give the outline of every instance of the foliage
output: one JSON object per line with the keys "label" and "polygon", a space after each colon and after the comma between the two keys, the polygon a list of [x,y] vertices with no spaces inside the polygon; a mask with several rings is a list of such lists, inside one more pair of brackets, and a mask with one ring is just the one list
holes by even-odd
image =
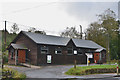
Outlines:
{"label": "foliage", "polygon": [[[4,73],[9,71],[9,72],[13,73],[11,75],[12,79],[11,80],[15,78],[19,78],[21,80],[26,78],[26,75],[23,73],[17,72],[19,71],[14,70],[11,68],[9,68],[5,67],[2,71],[3,73],[4,71]],[[6,78],[4,75],[3,78]]]}
{"label": "foliage", "polygon": [[40,31],[33,27],[30,27],[28,30],[28,32],[32,32],[42,34],[46,35],[46,32],[44,31]]}
{"label": "foliage", "polygon": [[31,26],[28,30],[28,32],[35,32],[36,30],[36,28],[32,27]]}
{"label": "foliage", "polygon": [[4,53],[7,47],[13,40],[17,35],[18,34],[14,34],[6,32],[6,48],[5,47],[5,43],[4,42],[5,38],[3,37],[5,37],[4,30],[2,30],[2,40],[1,38],[2,42],[1,40],[2,44],[2,47],[1,45],[2,49],[2,53],[3,51]]}
{"label": "foliage", "polygon": [[18,26],[15,22],[11,27],[12,28],[11,31],[13,34],[17,34],[15,33],[19,31],[19,30]]}
{"label": "foliage", "polygon": [[66,74],[71,75],[83,75],[90,74],[103,73],[115,73],[116,71],[116,65],[95,65],[93,66],[87,66],[77,67],[76,69],[74,68],[69,69],[66,73]]}
{"label": "foliage", "polygon": [[118,59],[118,41],[119,43],[118,36],[118,23],[116,19],[116,15],[112,10],[108,9],[104,11],[104,13],[97,15],[98,19],[98,21],[91,23],[87,29],[86,34],[87,32],[87,39],[91,40],[99,44],[105,48],[107,49],[107,53],[108,52],[108,48],[110,48],[109,53],[106,54],[109,55],[110,52],[110,57],[113,61],[113,59]]}
{"label": "foliage", "polygon": [[46,33],[47,32],[43,31],[36,30],[35,33],[43,34],[46,35]]}
{"label": "foliage", "polygon": [[119,26],[118,38],[118,56],[120,60],[120,20],[118,20]]}
{"label": "foliage", "polygon": [[60,34],[61,37],[65,37],[74,38],[80,38],[80,34],[76,29],[75,27],[70,27],[72,28],[67,27],[65,31]]}

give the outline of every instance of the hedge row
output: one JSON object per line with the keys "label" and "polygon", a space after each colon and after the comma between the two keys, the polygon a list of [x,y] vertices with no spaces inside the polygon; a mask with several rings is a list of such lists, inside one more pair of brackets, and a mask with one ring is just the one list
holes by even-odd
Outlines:
{"label": "hedge row", "polygon": [[116,68],[105,68],[101,69],[91,69],[85,70],[84,74],[85,72],[85,74],[89,74],[102,73],[116,73]]}
{"label": "hedge row", "polygon": [[[99,69],[96,68],[94,69],[87,69],[80,72],[81,71],[73,69],[71,70],[72,71],[66,72],[66,74],[73,75],[84,75],[93,74],[106,73],[116,73],[116,68],[100,68],[102,69],[98,68]],[[119,71],[120,73],[120,68]]]}

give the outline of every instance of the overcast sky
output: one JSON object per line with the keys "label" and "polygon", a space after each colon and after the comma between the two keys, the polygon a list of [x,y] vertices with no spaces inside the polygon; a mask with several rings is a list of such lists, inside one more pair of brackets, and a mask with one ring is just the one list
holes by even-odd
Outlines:
{"label": "overcast sky", "polygon": [[74,2],[71,0],[68,2],[67,0],[65,1],[54,0],[50,2],[48,1],[45,2],[41,1],[32,0],[26,1],[21,1],[17,2],[13,0],[14,1],[7,2],[6,0],[3,2],[1,2],[2,6],[0,7],[1,11],[0,14],[2,18],[0,20],[0,25],[2,25],[2,27],[0,27],[0,29],[3,29],[4,27],[4,22],[1,21],[5,20],[9,22],[7,22],[7,28],[9,32],[11,27],[11,26],[13,23],[17,23],[20,30],[25,30],[26,32],[29,28],[30,27],[34,27],[39,30],[44,30],[47,34],[54,35],[59,35],[60,32],[64,31],[66,27],[76,27],[77,30],[79,30],[79,25],[82,25],[83,29],[83,31],[85,31],[89,24],[92,22],[96,21],[97,19],[96,15],[99,14],[103,13],[104,11],[105,10],[109,8],[115,12],[118,16],[118,1],[120,0],[115,0],[115,2],[114,2],[111,0],[110,2],[107,0],[103,0],[107,2],[100,1],[102,2],[95,1],[97,0],[92,0],[88,2],[87,0],[84,0],[84,3],[83,0],[75,1]]}

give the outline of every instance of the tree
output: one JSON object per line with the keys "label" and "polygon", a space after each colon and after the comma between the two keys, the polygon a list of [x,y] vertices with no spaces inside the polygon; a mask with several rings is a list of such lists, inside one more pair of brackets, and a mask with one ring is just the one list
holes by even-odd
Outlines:
{"label": "tree", "polygon": [[36,28],[32,27],[31,26],[28,30],[28,32],[35,32],[36,30]]}
{"label": "tree", "polygon": [[[108,56],[110,52],[110,58],[113,59],[117,59],[118,55],[118,45],[117,47],[118,41],[118,23],[116,19],[116,15],[112,10],[108,9],[104,11],[104,13],[97,15],[98,19],[98,21],[96,22],[91,23],[89,27],[86,32],[87,32],[87,39],[88,39],[92,40],[101,45],[107,49],[108,53],[107,54]],[[110,51],[108,51],[109,47],[110,49]]]}
{"label": "tree", "polygon": [[118,56],[120,60],[120,21],[118,19],[118,24],[119,28],[118,33]]}
{"label": "tree", "polygon": [[15,33],[19,31],[19,30],[18,26],[15,22],[11,27],[12,27],[11,31],[13,34],[17,34]]}
{"label": "tree", "polygon": [[77,31],[75,27],[70,27],[72,28],[67,27],[65,31],[60,34],[61,37],[65,37],[74,38],[80,38],[80,33],[78,32]]}
{"label": "tree", "polygon": [[47,32],[43,31],[36,30],[35,33],[43,34],[46,35],[46,33]]}
{"label": "tree", "polygon": [[104,31],[101,29],[101,25],[97,22],[94,22],[90,24],[89,27],[86,32],[87,34],[87,39],[91,40],[97,43],[106,48],[105,41],[106,43],[105,37],[105,35],[104,37],[102,32]]}
{"label": "tree", "polygon": [[28,32],[30,32],[42,34],[46,35],[46,32],[44,31],[40,31],[33,27],[30,27],[28,30]]}

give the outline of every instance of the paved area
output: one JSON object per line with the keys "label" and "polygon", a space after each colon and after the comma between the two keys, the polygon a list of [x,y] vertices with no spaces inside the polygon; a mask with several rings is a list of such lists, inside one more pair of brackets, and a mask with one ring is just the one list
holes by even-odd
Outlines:
{"label": "paved area", "polygon": [[[9,66],[10,67],[15,69],[21,72],[24,72],[27,76],[27,78],[52,78],[56,79],[59,78],[60,80],[63,79],[63,80],[69,78],[77,78],[77,79],[78,80],[78,77],[80,79],[88,79],[88,78],[92,80],[97,80],[95,79],[96,77],[97,79],[98,80],[102,80],[100,79],[103,78],[106,80],[114,80],[119,79],[120,80],[120,78],[113,78],[113,76],[117,75],[115,73],[105,74],[94,74],[90,75],[78,76],[65,75],[64,72],[65,72],[69,69],[73,67],[72,65],[58,65],[56,66],[43,66],[40,68],[31,68],[23,67]],[[78,65],[81,66],[87,66],[85,65]]]}

